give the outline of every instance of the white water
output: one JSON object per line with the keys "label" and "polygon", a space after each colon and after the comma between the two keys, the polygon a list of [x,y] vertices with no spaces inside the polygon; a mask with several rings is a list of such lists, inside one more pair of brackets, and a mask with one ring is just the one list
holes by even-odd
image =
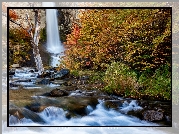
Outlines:
{"label": "white water", "polygon": [[[96,109],[94,111],[92,107],[88,106],[86,110],[87,110],[89,114],[88,115],[83,117],[73,118],[69,120],[65,118],[66,111],[63,110],[63,109],[55,107],[47,107],[43,112],[39,113],[40,117],[44,119],[46,123],[45,126],[158,126],[157,124],[144,121],[139,119],[135,117],[131,117],[120,113],[120,112],[110,109],[112,110],[106,110],[103,105],[103,101],[99,101],[100,103],[98,104]],[[14,126],[33,126],[33,125],[37,126],[41,126],[42,125],[33,122],[28,119],[28,120],[23,119],[22,123],[17,124]],[[128,107],[132,104],[128,103],[130,104],[124,106],[124,108]],[[137,106],[137,104],[135,104],[135,101],[132,101],[131,103],[136,105],[136,108]],[[15,119],[13,118],[15,117],[10,117],[11,120]]]}
{"label": "white water", "polygon": [[[51,62],[51,66],[54,67],[58,66],[57,65],[57,64],[59,65],[60,56],[63,55],[64,49],[64,48],[60,40],[59,32],[58,27],[57,10],[55,9],[46,9],[46,18],[47,34],[47,51],[52,54],[51,58],[52,58]],[[42,2],[42,6],[45,7],[54,7],[55,5],[55,3],[53,2]]]}
{"label": "white water", "polygon": [[[41,118],[45,120],[46,123],[45,126],[159,126],[156,124],[152,123],[141,120],[135,117],[131,117],[124,114],[131,110],[135,110],[142,109],[142,107],[138,106],[135,100],[134,100],[129,103],[126,100],[123,104],[122,107],[118,107],[120,111],[121,112],[111,109],[109,110],[105,109],[104,105],[104,101],[100,100],[99,99],[99,104],[98,104],[96,109],[94,109],[90,106],[87,106],[86,110],[87,110],[88,115],[83,117],[73,118],[69,120],[65,117],[66,111],[60,108],[54,107],[48,107],[43,111],[41,113],[37,113]],[[33,73],[29,70],[34,70],[31,68],[20,68],[22,69],[17,69],[16,68],[14,77],[9,81],[12,82],[15,80],[25,80],[30,78],[31,80],[35,77],[31,77],[36,73],[34,71]],[[33,121],[24,118],[24,119],[20,121],[20,123],[14,125],[17,126],[41,126],[41,124],[34,123]],[[70,94],[70,96],[75,96],[82,95],[83,92],[79,93],[77,89],[76,91]],[[27,86],[32,84],[33,86],[33,82],[19,82],[23,85]],[[8,119],[13,122],[17,122],[17,119],[16,119],[12,116]],[[50,84],[47,86],[51,87],[58,86],[60,85]],[[36,86],[35,84],[33,88]],[[32,97],[36,97],[36,96],[32,96]],[[40,96],[38,96],[38,97],[42,97]],[[15,126],[12,124],[11,124],[11,125]]]}

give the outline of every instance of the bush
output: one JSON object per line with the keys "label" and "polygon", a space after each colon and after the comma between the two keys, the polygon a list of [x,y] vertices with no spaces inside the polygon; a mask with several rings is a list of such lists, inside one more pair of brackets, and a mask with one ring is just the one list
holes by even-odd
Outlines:
{"label": "bush", "polygon": [[146,99],[165,100],[171,100],[171,73],[168,66],[166,65],[161,66],[161,67],[154,72],[153,72],[149,69],[142,73],[138,80],[137,77],[137,73],[130,68],[126,65],[122,63],[117,62],[113,62],[107,69],[103,78],[103,79],[106,84],[104,90],[108,92],[109,93],[116,94],[121,96],[134,98],[139,99]]}
{"label": "bush", "polygon": [[167,100],[171,100],[171,73],[168,66],[166,65],[164,65],[157,69],[153,75],[151,75],[150,70],[148,70],[142,73],[142,74],[139,78],[139,83],[142,85],[143,89],[143,95],[148,96],[151,98],[155,98]]}
{"label": "bush", "polygon": [[138,83],[137,82],[137,74],[133,71],[126,65],[118,62],[113,62],[109,67],[108,65],[107,71],[106,69],[105,75],[103,79],[106,84],[105,91],[110,92],[108,93],[113,93],[124,96],[129,97],[127,96],[135,97],[133,96],[137,95],[137,91],[139,87]]}

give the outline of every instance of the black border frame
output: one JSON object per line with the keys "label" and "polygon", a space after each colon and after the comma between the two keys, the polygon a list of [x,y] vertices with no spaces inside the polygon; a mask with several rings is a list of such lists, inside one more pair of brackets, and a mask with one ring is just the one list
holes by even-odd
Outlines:
{"label": "black border frame", "polygon": [[[12,9],[171,9],[171,38],[172,36],[172,7],[7,7],[7,127],[61,127],[65,128],[76,127],[172,127],[172,116],[171,119],[171,125],[163,126],[50,126],[46,125],[32,126],[20,126],[12,125],[14,126],[9,126],[9,10]],[[172,112],[172,74],[171,76],[171,114]],[[172,44],[173,40],[171,39],[172,43],[171,41],[171,75],[172,73]]]}

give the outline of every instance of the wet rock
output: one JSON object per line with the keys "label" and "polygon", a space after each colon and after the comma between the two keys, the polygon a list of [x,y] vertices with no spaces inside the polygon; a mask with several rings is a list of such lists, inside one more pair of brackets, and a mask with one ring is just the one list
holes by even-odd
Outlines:
{"label": "wet rock", "polygon": [[47,109],[48,105],[42,105],[38,103],[33,103],[25,107],[28,109],[34,112],[42,112],[46,107]]}
{"label": "wet rock", "polygon": [[86,106],[84,105],[79,105],[69,104],[68,107],[68,109],[71,113],[76,114],[83,116],[87,115]]}
{"label": "wet rock", "polygon": [[55,89],[53,90],[49,93],[51,97],[58,97],[67,96],[68,94],[68,92],[67,91],[58,89]]}
{"label": "wet rock", "polygon": [[42,74],[37,76],[37,78],[52,78],[52,73],[48,71],[47,71],[43,73]]}
{"label": "wet rock", "polygon": [[74,116],[76,115],[70,112],[69,112],[65,114],[65,116],[67,119],[71,119],[72,117],[76,117]]}
{"label": "wet rock", "polygon": [[31,73],[34,73],[36,71],[32,69],[28,71]]}
{"label": "wet rock", "polygon": [[142,112],[144,110],[137,109],[139,110],[132,110],[127,112],[128,115],[131,115],[136,117],[142,120],[145,118],[143,117]]}
{"label": "wet rock", "polygon": [[124,100],[108,100],[104,102],[104,104],[105,108],[109,109],[113,108],[111,109],[117,109],[123,105]]}
{"label": "wet rock", "polygon": [[74,91],[78,89],[77,86],[60,86],[59,89],[67,91]]}
{"label": "wet rock", "polygon": [[45,122],[40,116],[32,111],[29,110],[25,108],[24,109],[23,107],[22,112],[25,118],[30,119],[34,122],[37,122],[41,124],[44,124]]}
{"label": "wet rock", "polygon": [[9,87],[18,87],[19,85],[20,84],[13,83],[9,83]]}
{"label": "wet rock", "polygon": [[32,82],[32,80],[30,79],[23,79],[15,81],[16,82]]}
{"label": "wet rock", "polygon": [[135,116],[143,120],[151,121],[154,122],[158,122],[164,125],[168,125],[171,124],[171,107],[170,102],[155,101],[143,100],[137,100],[138,105],[142,107],[144,109],[140,110],[137,110],[133,111],[135,110],[128,111],[128,113],[126,114],[130,115]]}
{"label": "wet rock", "polygon": [[36,83],[35,81],[36,84],[45,85],[50,84],[50,79],[48,78],[40,78],[36,79]]}
{"label": "wet rock", "polygon": [[14,116],[15,117],[19,120],[25,117],[26,119],[30,119],[34,122],[40,123],[44,124],[45,122],[41,117],[32,111],[29,110],[24,108],[12,108],[10,109],[9,110],[9,114]]}
{"label": "wet rock", "polygon": [[67,81],[61,80],[55,80],[50,83],[56,84],[63,85],[68,85]]}
{"label": "wet rock", "polygon": [[18,64],[14,64],[10,66],[13,68],[20,68],[20,65]]}
{"label": "wet rock", "polygon": [[24,118],[24,114],[23,116],[22,111],[20,108],[12,108],[10,109],[9,110],[9,114],[15,116],[16,118],[20,119]]}
{"label": "wet rock", "polygon": [[61,79],[66,77],[70,74],[70,70],[68,69],[62,69],[59,71],[55,74],[54,73],[54,78],[57,79]]}
{"label": "wet rock", "polygon": [[10,71],[9,69],[9,75],[14,75],[15,73],[15,69],[11,69]]}
{"label": "wet rock", "polygon": [[91,106],[93,110],[94,108],[95,110],[97,103],[98,105],[98,99],[94,97],[77,97],[71,96],[73,97],[67,96],[63,96],[65,97],[58,97],[54,99],[50,98],[38,97],[37,96],[35,102],[26,106],[26,108],[30,110],[31,111],[36,112],[40,112],[42,111],[49,106],[52,106],[62,108],[63,110],[68,112],[69,114],[66,115],[68,118],[87,115],[89,112],[85,109],[87,109],[87,106]]}
{"label": "wet rock", "polygon": [[151,110],[147,110],[143,112],[143,116],[144,120],[151,121],[161,121],[164,117],[163,112],[159,111]]}

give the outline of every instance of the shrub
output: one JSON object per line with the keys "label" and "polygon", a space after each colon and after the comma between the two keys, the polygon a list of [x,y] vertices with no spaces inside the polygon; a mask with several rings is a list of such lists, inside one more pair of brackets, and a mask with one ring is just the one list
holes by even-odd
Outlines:
{"label": "shrub", "polygon": [[114,93],[119,95],[130,96],[135,97],[133,96],[137,94],[137,91],[139,86],[137,82],[137,74],[133,71],[126,65],[122,63],[117,62],[113,62],[109,67],[108,65],[107,71],[106,69],[105,75],[103,79],[106,84],[105,90],[110,93]]}
{"label": "shrub", "polygon": [[142,84],[143,88],[143,94],[146,96],[150,96],[152,98],[168,100],[171,100],[171,71],[170,71],[168,66],[166,65],[162,65],[159,69],[158,68],[152,76],[149,70],[142,73],[142,74],[139,78],[139,83]]}

